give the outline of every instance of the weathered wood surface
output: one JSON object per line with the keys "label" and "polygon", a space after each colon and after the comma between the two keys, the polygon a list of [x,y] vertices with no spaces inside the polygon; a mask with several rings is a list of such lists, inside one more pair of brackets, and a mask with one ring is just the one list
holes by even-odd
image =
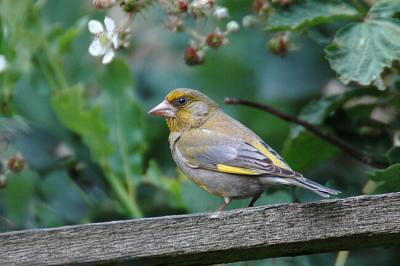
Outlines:
{"label": "weathered wood surface", "polygon": [[19,231],[0,234],[0,265],[53,265],[113,262],[130,260],[134,265],[192,265],[217,263],[322,252],[344,250],[365,247],[396,245],[400,244],[400,192],[381,195],[356,197],[338,200],[327,200],[303,204],[288,204],[264,206],[255,208],[240,209],[221,213],[209,213],[193,215],[172,216],[103,223],[61,227],[60,228]]}

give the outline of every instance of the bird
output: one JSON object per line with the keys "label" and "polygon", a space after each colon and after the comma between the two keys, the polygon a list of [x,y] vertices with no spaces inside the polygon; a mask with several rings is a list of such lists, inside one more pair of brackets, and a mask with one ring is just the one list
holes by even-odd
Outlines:
{"label": "bird", "polygon": [[340,191],[326,187],[306,178],[301,174],[291,169],[284,159],[251,130],[224,112],[215,101],[199,91],[187,88],[177,88],[168,93],[163,101],[147,113],[165,118],[169,129],[169,143],[173,159],[182,172],[197,185],[212,194],[224,198],[223,204],[219,207],[219,211],[223,211],[232,200],[252,198],[248,206],[252,208],[267,187],[275,185],[292,185],[309,190],[323,197],[328,197],[332,195],[337,195]]}

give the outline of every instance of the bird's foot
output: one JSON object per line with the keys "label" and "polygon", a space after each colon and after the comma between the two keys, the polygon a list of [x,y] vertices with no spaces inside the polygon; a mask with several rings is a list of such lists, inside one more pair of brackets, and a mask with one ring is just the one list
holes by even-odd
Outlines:
{"label": "bird's foot", "polygon": [[228,197],[224,197],[224,203],[219,207],[218,211],[220,212],[224,211],[224,209],[228,204],[229,206],[229,204],[232,200],[232,199]]}
{"label": "bird's foot", "polygon": [[258,193],[260,194],[255,195],[250,202],[248,206],[249,207],[254,207],[254,203],[259,199],[262,193]]}

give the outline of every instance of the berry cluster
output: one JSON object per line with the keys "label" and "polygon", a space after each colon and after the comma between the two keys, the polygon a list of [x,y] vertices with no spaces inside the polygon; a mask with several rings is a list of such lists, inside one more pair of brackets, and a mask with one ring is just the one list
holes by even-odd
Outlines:
{"label": "berry cluster", "polygon": [[[104,27],[101,22],[94,20],[89,21],[88,27],[94,38],[89,48],[89,53],[94,56],[102,56],[104,65],[111,62],[115,55],[116,50],[127,47],[129,44],[128,40],[129,36],[129,27],[133,20],[136,14],[141,12],[146,8],[157,3],[162,7],[166,14],[164,24],[167,29],[173,32],[179,32],[187,34],[190,38],[188,45],[184,52],[184,59],[187,65],[193,66],[201,64],[205,62],[205,56],[208,49],[217,49],[225,45],[229,42],[229,35],[239,29],[239,25],[235,20],[228,21],[229,15],[228,8],[218,4],[216,0],[92,0],[95,7],[99,9],[107,9],[118,4],[128,15],[127,21],[118,27],[111,18],[106,17],[104,21]],[[295,0],[253,0],[251,6],[252,14],[247,15],[242,18],[242,24],[244,28],[249,28],[257,25],[277,7],[288,8]],[[289,35],[285,33],[280,33],[269,41],[267,47],[272,52],[284,56],[289,49]],[[224,23],[225,25],[222,30],[216,25],[211,32],[201,28],[199,25],[204,25],[203,21],[211,21],[219,24]]]}

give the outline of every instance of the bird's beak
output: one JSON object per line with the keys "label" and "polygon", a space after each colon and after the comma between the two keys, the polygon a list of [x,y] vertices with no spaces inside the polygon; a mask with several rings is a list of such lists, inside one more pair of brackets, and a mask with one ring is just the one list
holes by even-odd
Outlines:
{"label": "bird's beak", "polygon": [[176,117],[176,111],[175,107],[171,105],[168,101],[165,100],[150,110],[148,113],[149,114],[165,117]]}

